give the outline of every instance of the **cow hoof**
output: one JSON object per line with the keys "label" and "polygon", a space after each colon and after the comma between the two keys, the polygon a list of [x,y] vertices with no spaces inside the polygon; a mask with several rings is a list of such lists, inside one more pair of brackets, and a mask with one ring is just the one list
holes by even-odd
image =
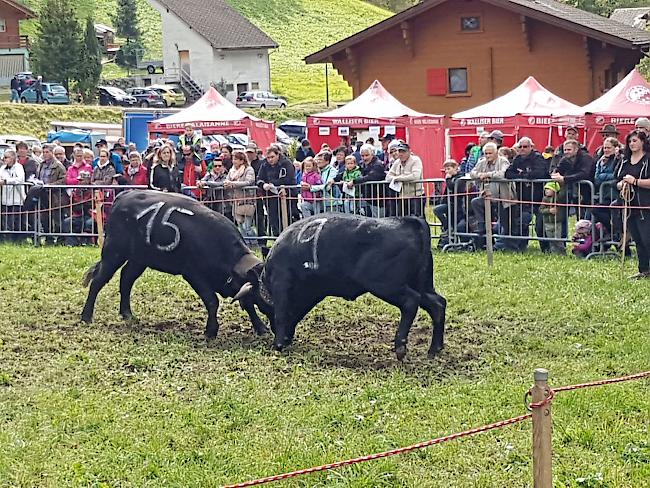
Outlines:
{"label": "cow hoof", "polygon": [[214,328],[216,329],[206,329],[205,334],[206,338],[209,339],[215,339],[218,333],[218,329]]}
{"label": "cow hoof", "polygon": [[395,351],[398,361],[403,361],[406,356],[407,350],[406,345],[401,345],[403,346],[396,347]]}
{"label": "cow hoof", "polygon": [[87,324],[93,323],[92,322],[92,316],[81,315],[81,321]]}
{"label": "cow hoof", "polygon": [[284,345],[278,344],[279,343],[274,343],[273,345],[273,349],[278,352],[282,352],[284,348]]}
{"label": "cow hoof", "polygon": [[125,321],[129,322],[134,320],[133,314],[129,312],[127,313],[120,313],[120,316],[123,321]]}
{"label": "cow hoof", "polygon": [[433,348],[429,350],[427,355],[429,359],[433,359],[434,358],[442,351],[443,347],[442,346],[440,347]]}
{"label": "cow hoof", "polygon": [[260,326],[254,327],[254,330],[257,336],[264,336],[268,334],[268,330],[265,325],[261,324]]}

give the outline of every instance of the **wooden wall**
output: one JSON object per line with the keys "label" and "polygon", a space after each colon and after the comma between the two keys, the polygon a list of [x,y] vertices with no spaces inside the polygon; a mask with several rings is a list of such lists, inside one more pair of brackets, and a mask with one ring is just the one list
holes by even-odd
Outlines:
{"label": "wooden wall", "polygon": [[[352,47],[350,53],[340,52],[331,61],[352,87],[355,97],[377,79],[402,102],[418,111],[447,115],[482,104],[509,91],[532,75],[549,90],[578,105],[584,105],[600,95],[606,86],[605,70],[614,70],[613,78],[620,80],[638,61],[640,54],[634,51],[603,45],[600,41],[588,40],[581,35],[528,18],[523,27],[521,17],[516,13],[485,4],[479,0],[457,0],[443,3],[410,20],[411,54],[404,41],[401,26],[396,26]],[[454,68],[468,67],[470,93],[466,95],[431,96],[427,94],[427,70],[431,68]],[[460,32],[460,17],[469,15],[481,15],[483,32]]]}

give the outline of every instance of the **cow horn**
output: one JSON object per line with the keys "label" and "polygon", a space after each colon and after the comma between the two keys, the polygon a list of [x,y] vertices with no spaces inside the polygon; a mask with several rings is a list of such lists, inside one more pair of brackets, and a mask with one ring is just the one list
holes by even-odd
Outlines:
{"label": "cow horn", "polygon": [[234,297],[233,300],[238,300],[244,297],[249,294],[252,290],[253,286],[250,282],[246,282],[240,289]]}

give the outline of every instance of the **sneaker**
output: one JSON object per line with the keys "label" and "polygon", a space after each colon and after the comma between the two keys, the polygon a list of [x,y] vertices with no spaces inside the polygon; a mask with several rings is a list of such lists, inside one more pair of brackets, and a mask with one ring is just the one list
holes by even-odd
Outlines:
{"label": "sneaker", "polygon": [[650,271],[647,271],[643,272],[639,272],[629,277],[629,279],[634,280],[636,280],[650,278]]}

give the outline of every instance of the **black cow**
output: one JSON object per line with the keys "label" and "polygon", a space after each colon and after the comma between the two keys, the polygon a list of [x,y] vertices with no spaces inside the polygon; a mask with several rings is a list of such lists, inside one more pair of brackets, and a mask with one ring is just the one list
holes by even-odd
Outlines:
{"label": "black cow", "polygon": [[[236,227],[226,218],[188,197],[176,194],[144,190],[132,190],[120,194],[115,200],[107,227],[105,243],[102,250],[102,259],[87,271],[84,280],[84,285],[90,284],[90,290],[81,317],[84,322],[91,322],[97,294],[123,264],[120,279],[120,315],[125,319],[131,319],[130,295],[134,282],[148,268],[176,275],[182,275],[202,299],[208,311],[208,319],[205,333],[209,338],[218,334],[217,310],[219,303],[216,293],[228,297],[235,297],[243,286],[253,278],[258,277],[263,264],[248,248]],[[239,296],[240,304],[250,317],[255,332],[260,335],[266,333],[266,327],[257,314],[255,308],[255,295]],[[267,303],[260,303],[260,310],[271,318],[273,312]]]}
{"label": "black cow", "polygon": [[433,275],[433,263],[429,226],[424,220],[413,217],[378,219],[342,214],[321,214],[296,222],[285,230],[271,249],[257,286],[246,287],[243,291],[258,290],[258,298],[271,302],[275,313],[274,328],[276,349],[280,350],[292,342],[297,324],[311,309],[327,296],[336,296],[352,300],[367,292],[401,309],[401,318],[395,339],[395,352],[399,360],[405,358],[408,333],[420,306],[427,311],[433,321],[433,335],[428,356],[433,356],[443,348],[446,300],[434,290]]}

